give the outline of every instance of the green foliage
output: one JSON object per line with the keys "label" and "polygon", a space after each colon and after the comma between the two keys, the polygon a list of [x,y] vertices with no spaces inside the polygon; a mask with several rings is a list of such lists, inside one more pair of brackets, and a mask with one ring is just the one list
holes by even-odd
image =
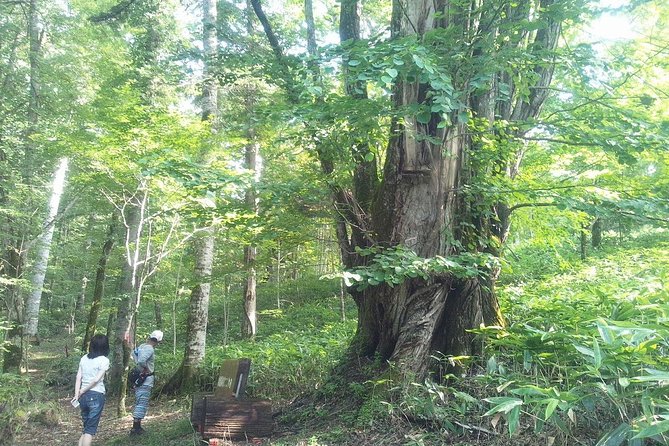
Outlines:
{"label": "green foliage", "polygon": [[[504,294],[507,298],[510,323],[506,328],[492,327],[475,330],[484,340],[489,357],[486,379],[496,383],[499,395],[486,398],[491,407],[483,416],[504,415],[510,433],[514,432],[524,416],[530,416],[535,430],[541,431],[551,425],[569,435],[579,420],[602,415],[598,428],[604,430],[611,425],[611,431],[600,439],[600,445],[620,444],[624,441],[634,444],[637,439],[651,437],[662,442],[669,408],[664,387],[669,368],[666,353],[669,347],[668,304],[666,242],[655,236],[642,254],[618,252],[565,275],[534,284],[518,284],[506,287]],[[609,417],[598,413],[609,407]],[[610,413],[619,413],[618,422]]]}
{"label": "green foliage", "polygon": [[261,321],[265,320],[264,330],[273,333],[253,341],[240,342],[224,347],[213,347],[209,349],[206,361],[211,371],[210,382],[214,382],[220,361],[225,358],[249,357],[252,361],[252,370],[249,380],[248,392],[253,396],[268,398],[277,401],[285,401],[301,393],[318,388],[326,379],[344,354],[353,333],[355,321],[344,322],[334,321],[315,324],[309,321],[323,320],[323,307],[313,305],[309,310],[304,309],[296,314],[287,311],[285,316],[281,313],[276,313],[272,316],[280,320],[276,328],[287,325],[293,328],[274,331],[271,323],[261,317]]}
{"label": "green foliage", "polygon": [[467,253],[447,257],[437,256],[427,259],[421,258],[412,251],[402,246],[391,248],[379,248],[359,249],[358,253],[364,257],[370,257],[367,264],[349,271],[323,276],[330,279],[339,277],[343,278],[347,286],[356,286],[359,291],[371,286],[375,286],[383,283],[392,287],[412,278],[421,278],[425,280],[434,275],[451,275],[457,278],[468,278],[484,276],[498,264],[496,258],[488,254],[482,253],[475,254]]}

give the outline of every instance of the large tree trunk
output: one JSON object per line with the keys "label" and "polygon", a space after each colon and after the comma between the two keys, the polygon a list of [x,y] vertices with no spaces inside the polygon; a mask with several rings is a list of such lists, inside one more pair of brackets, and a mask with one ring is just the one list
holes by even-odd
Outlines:
{"label": "large tree trunk", "polygon": [[209,301],[211,285],[211,275],[214,256],[214,238],[212,229],[208,229],[199,241],[194,274],[197,283],[191,293],[189,316],[187,327],[187,343],[183,363],[184,374],[183,383],[190,383],[205,356]]}
{"label": "large tree trunk", "polygon": [[102,253],[98,263],[95,282],[95,286],[84,338],[82,344],[82,351],[87,351],[89,342],[95,334],[97,326],[97,321],[102,305],[102,298],[104,294],[104,290],[106,275],[106,268],[109,256],[111,252],[114,242],[114,234],[116,230],[116,219],[113,215],[106,240],[102,248]]}
{"label": "large tree trunk", "polygon": [[[499,117],[508,122],[523,121],[537,116],[548,94],[554,66],[550,59],[557,42],[560,26],[551,17],[553,0],[528,1],[517,5],[502,5],[493,0],[473,1],[469,4],[444,0],[393,0],[392,37],[418,36],[417,42],[424,42],[424,35],[439,28],[450,27],[449,34],[432,39],[432,48],[440,58],[449,51],[459,51],[455,55],[471,63],[440,68],[447,82],[460,94],[458,109],[445,110],[450,120],[444,127],[442,115],[432,111],[434,96],[433,84],[405,81],[398,75],[393,93],[395,109],[406,115],[401,119],[394,116],[381,182],[377,181],[374,166],[362,161],[368,159],[364,144],[353,146],[352,158],[356,163],[352,191],[335,184],[332,193],[336,210],[337,236],[344,265],[349,268],[365,266],[368,259],[357,254],[356,248],[378,247],[382,249],[400,246],[412,250],[422,258],[447,257],[463,253],[498,255],[509,228],[509,205],[502,202],[491,207],[473,187],[490,176],[517,172],[524,149],[513,153],[500,144],[498,160],[487,160],[477,155],[484,143],[476,134],[495,135],[494,121]],[[493,267],[474,278],[459,277],[448,273],[434,273],[426,278],[410,278],[393,287],[381,283],[361,291],[349,289],[358,307],[358,327],[352,346],[352,353],[393,361],[414,378],[422,379],[428,372],[434,354],[455,355],[477,353],[477,348],[468,330],[479,326],[503,323],[493,285],[499,271]],[[492,59],[502,66],[506,52],[498,51],[500,45],[507,46],[508,54],[535,53],[528,60],[531,72],[519,77],[520,86],[504,67],[499,73],[489,73]],[[342,40],[358,38],[358,0],[342,0],[340,33]],[[285,63],[282,49],[258,0],[251,1],[279,63]],[[334,160],[316,145],[324,175],[330,175],[335,172]],[[346,80],[348,96],[364,100],[359,84]],[[429,120],[419,119],[411,111],[418,105],[430,110]],[[542,23],[537,30],[521,31],[527,21]],[[481,126],[469,128],[462,115],[471,115]],[[470,86],[474,78],[486,80],[486,88]],[[415,67],[434,74],[417,63]]]}
{"label": "large tree trunk", "polygon": [[[412,115],[393,121],[381,188],[374,203],[371,228],[378,245],[386,247],[402,246],[410,249],[423,258],[448,257],[464,251],[499,255],[498,245],[489,241],[495,236],[500,244],[508,231],[507,205],[503,202],[492,208],[501,218],[491,218],[477,195],[461,193],[487,175],[494,175],[497,168],[472,161],[479,144],[466,124],[460,123],[454,111],[450,116],[452,124],[440,130],[441,116],[433,112],[428,123],[422,124]],[[479,352],[473,337],[468,331],[483,325],[502,325],[503,321],[494,290],[494,281],[499,271],[493,268],[477,278],[462,278],[447,273],[433,274],[427,279],[413,278],[393,287],[382,284],[353,295],[359,311],[358,329],[353,344],[353,352],[392,361],[414,378],[421,379],[430,372],[434,355],[470,355]],[[418,0],[410,2],[394,0],[392,30],[395,37],[425,34],[438,27],[449,26],[466,37],[484,22],[488,27],[501,17],[485,3],[458,12],[459,5],[446,15],[434,15],[449,10],[447,1]],[[493,75],[488,91],[470,93],[465,102],[474,117],[486,119],[490,130],[497,115],[508,119],[526,119],[537,115],[546,96],[552,73],[552,67],[539,66],[534,70],[538,81],[528,98],[508,99],[510,105],[503,110],[496,89],[496,79]],[[416,104],[431,105],[431,85],[397,80],[394,91],[395,110],[405,110]],[[538,51],[554,50],[559,26],[550,23],[530,38]],[[479,57],[486,48],[472,50],[470,57]],[[485,32],[495,35],[494,29],[488,28]],[[465,90],[467,84],[455,86]],[[518,46],[522,39],[511,43]],[[450,78],[458,78],[455,71]]]}

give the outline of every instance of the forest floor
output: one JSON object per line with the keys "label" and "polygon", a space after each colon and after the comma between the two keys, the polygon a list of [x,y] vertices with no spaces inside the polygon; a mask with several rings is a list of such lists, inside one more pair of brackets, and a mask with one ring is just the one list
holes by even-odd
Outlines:
{"label": "forest floor", "polygon": [[[79,409],[73,408],[70,403],[73,392],[73,381],[63,376],[61,382],[72,381],[72,386],[60,385],[47,385],[48,375],[52,373],[54,364],[66,356],[67,351],[73,351],[71,336],[60,336],[44,340],[39,345],[31,347],[31,360],[28,372],[30,382],[37,386],[44,384],[46,391],[43,397],[46,409],[37,416],[29,418],[28,422],[18,433],[14,441],[13,446],[46,445],[72,445],[77,444],[82,427]],[[162,398],[151,401],[148,414],[143,423],[146,433],[141,437],[130,437],[129,432],[132,425],[131,413],[134,396],[129,394],[126,400],[127,416],[118,416],[116,412],[117,398],[111,398],[106,401],[98,432],[94,440],[94,445],[126,445],[139,446],[198,445],[199,441],[189,422],[189,409],[179,400]],[[220,442],[220,446],[231,445],[262,444],[262,441],[250,440],[246,442]]]}

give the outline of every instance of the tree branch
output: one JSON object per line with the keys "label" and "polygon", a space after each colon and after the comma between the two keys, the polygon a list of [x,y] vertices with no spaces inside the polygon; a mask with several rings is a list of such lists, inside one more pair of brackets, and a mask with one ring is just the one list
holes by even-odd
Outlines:
{"label": "tree branch", "polygon": [[557,143],[562,144],[576,146],[599,147],[603,145],[599,143],[589,142],[581,141],[583,142],[574,141],[570,141],[561,139],[544,137],[536,137],[518,136],[518,138],[529,141],[540,141]]}
{"label": "tree branch", "polygon": [[280,44],[276,35],[273,30],[271,25],[267,17],[262,8],[260,0],[251,0],[251,4],[257,17],[262,25],[265,32],[267,38],[272,49],[278,59],[282,59],[284,55],[283,50]]}
{"label": "tree branch", "polygon": [[557,204],[558,203],[544,202],[540,202],[536,203],[522,203],[512,206],[508,209],[508,213],[509,215],[514,211],[521,208],[530,207],[545,207],[556,206]]}
{"label": "tree branch", "polygon": [[120,20],[126,16],[129,10],[139,0],[122,0],[108,11],[90,17],[89,20],[94,23],[99,23],[112,21],[116,20]]}

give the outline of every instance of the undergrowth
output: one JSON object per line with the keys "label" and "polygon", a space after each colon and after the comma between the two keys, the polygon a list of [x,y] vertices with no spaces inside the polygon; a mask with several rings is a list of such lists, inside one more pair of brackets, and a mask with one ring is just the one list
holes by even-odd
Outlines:
{"label": "undergrowth", "polygon": [[309,403],[294,406],[285,416],[284,425],[302,426],[314,445],[338,444],[457,445],[561,445],[632,446],[668,444],[669,417],[669,243],[665,234],[655,234],[635,240],[627,246],[612,246],[596,253],[585,262],[575,259],[558,266],[562,274],[536,276],[518,275],[499,289],[507,321],[506,327],[488,327],[477,330],[484,354],[483,358],[440,358],[445,361],[458,361],[467,366],[468,374],[441,376],[436,381],[410,382],[398,380],[389,368],[382,378],[372,370],[351,381],[328,381]]}

